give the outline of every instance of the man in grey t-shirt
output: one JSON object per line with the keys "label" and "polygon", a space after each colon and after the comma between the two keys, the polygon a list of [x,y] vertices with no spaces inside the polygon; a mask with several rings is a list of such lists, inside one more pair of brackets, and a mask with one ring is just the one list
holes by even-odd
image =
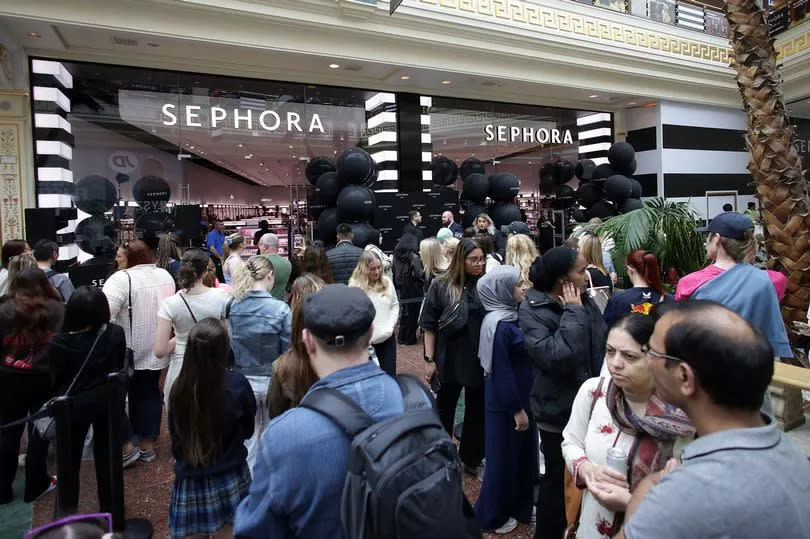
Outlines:
{"label": "man in grey t-shirt", "polygon": [[[670,539],[714,537],[721,538],[810,537],[810,463],[792,441],[786,437],[771,419],[761,415],[759,408],[773,373],[773,354],[767,339],[747,322],[725,307],[710,301],[686,301],[665,307],[646,350],[656,388],[664,399],[682,408],[695,423],[698,438],[684,450],[681,464],[671,460],[664,472],[650,475],[636,488],[627,509],[625,526],[617,537],[632,539]],[[601,494],[603,499],[610,500],[611,490],[609,484]]]}

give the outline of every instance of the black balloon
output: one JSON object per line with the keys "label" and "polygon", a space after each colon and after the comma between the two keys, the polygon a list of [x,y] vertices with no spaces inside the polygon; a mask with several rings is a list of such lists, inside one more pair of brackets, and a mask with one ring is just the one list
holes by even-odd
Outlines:
{"label": "black balloon", "polygon": [[628,177],[632,176],[636,172],[637,166],[637,162],[634,157],[629,163],[622,163],[617,166],[616,170],[618,173]]}
{"label": "black balloon", "polygon": [[554,180],[552,176],[543,176],[540,180],[539,189],[541,193],[548,195],[553,193],[555,189],[556,185],[555,186]]}
{"label": "black balloon", "polygon": [[554,162],[548,162],[543,164],[538,171],[538,178],[541,182],[545,177],[549,177],[553,179],[554,173]]}
{"label": "black balloon", "polygon": [[475,158],[469,158],[462,162],[460,169],[460,174],[463,181],[471,174],[475,173],[482,174],[486,175],[486,168],[484,164],[479,159]]}
{"label": "black balloon", "polygon": [[372,191],[365,187],[350,185],[341,190],[337,200],[338,215],[341,222],[352,223],[356,223],[364,221],[374,212],[374,203],[375,199]]}
{"label": "black balloon", "polygon": [[491,178],[490,185],[490,197],[494,200],[500,202],[510,202],[516,198],[520,191],[520,180],[514,174],[506,173],[500,173]]}
{"label": "black balloon", "polygon": [[113,222],[101,216],[95,215],[79,222],[76,227],[75,234],[76,243],[81,250],[95,256],[111,256],[115,253],[118,243],[118,232]]}
{"label": "black balloon", "polygon": [[641,199],[643,190],[640,182],[634,178],[629,178],[632,186],[631,198],[636,199]]}
{"label": "black balloon", "polygon": [[587,210],[577,208],[573,210],[572,214],[572,218],[579,223],[583,223],[588,222],[589,218]]}
{"label": "black balloon", "polygon": [[559,209],[565,209],[573,206],[576,199],[576,193],[573,188],[569,185],[562,185],[559,190],[556,194],[556,202],[555,207]]}
{"label": "black balloon", "polygon": [[626,142],[620,142],[612,145],[608,151],[608,160],[614,168],[618,170],[619,166],[629,164],[635,156],[635,151],[632,145]]}
{"label": "black balloon", "polygon": [[113,207],[117,199],[117,191],[115,185],[106,178],[98,175],[91,175],[83,178],[74,184],[72,199],[75,206],[82,211],[92,215],[102,215]]}
{"label": "black balloon", "polygon": [[587,159],[578,161],[575,167],[575,176],[583,182],[590,180],[592,176],[593,171],[596,167],[595,163],[592,160]]}
{"label": "black balloon", "polygon": [[325,245],[334,245],[336,242],[336,229],[339,224],[337,208],[328,208],[320,214],[318,221],[318,233],[321,240]]}
{"label": "black balloon", "polygon": [[622,214],[627,213],[635,210],[643,208],[644,204],[641,200],[634,198],[629,198],[623,202],[620,208]]}
{"label": "black balloon", "polygon": [[458,166],[454,161],[444,156],[438,156],[433,159],[431,163],[432,180],[435,183],[442,186],[448,186],[454,183],[458,175]]}
{"label": "black balloon", "polygon": [[463,181],[463,191],[462,198],[478,204],[483,204],[490,191],[490,180],[482,174],[478,173],[472,173]]}
{"label": "black balloon", "polygon": [[306,165],[305,173],[308,180],[312,185],[316,185],[318,179],[325,173],[337,170],[336,169],[335,164],[332,160],[325,157],[314,157]]}
{"label": "black balloon", "polygon": [[145,242],[153,251],[156,250],[161,236],[165,233],[171,231],[174,227],[174,222],[172,216],[168,213],[160,211],[153,211],[144,213],[137,217],[134,225],[136,238]]}
{"label": "black balloon", "polygon": [[580,204],[586,208],[590,208],[603,198],[603,191],[600,184],[594,183],[580,184],[580,186],[576,193]]}
{"label": "black balloon", "polygon": [[350,225],[353,233],[352,242],[355,245],[362,248],[370,244],[379,245],[380,241],[380,232],[371,225],[365,222],[355,223]]}
{"label": "black balloon", "polygon": [[320,201],[324,203],[326,207],[332,207],[336,204],[340,190],[340,185],[337,173],[332,171],[323,174],[317,180],[315,189],[316,195]]}
{"label": "black balloon", "polygon": [[472,226],[474,221],[476,217],[482,213],[486,213],[487,209],[485,206],[477,204],[470,204],[466,207],[462,225],[466,228]]}
{"label": "black balloon", "polygon": [[569,161],[563,160],[555,163],[553,168],[554,174],[554,179],[557,184],[561,185],[569,181],[574,177],[575,171],[575,166]]}
{"label": "black balloon", "polygon": [[137,181],[133,186],[132,191],[133,197],[142,207],[146,203],[161,202],[165,202],[169,200],[171,191],[169,184],[163,178],[155,176],[144,176]]}
{"label": "black balloon", "polygon": [[599,165],[593,170],[591,178],[594,179],[605,179],[616,174],[609,163],[604,163]]}
{"label": "black balloon", "polygon": [[613,175],[607,179],[604,186],[605,198],[615,203],[620,204],[631,196],[632,192],[632,185],[629,179],[621,175]]}
{"label": "black balloon", "polygon": [[337,163],[337,171],[341,186],[354,185],[364,185],[375,175],[376,164],[369,154],[365,151],[356,147],[345,150],[339,157]]}
{"label": "black balloon", "polygon": [[605,200],[601,200],[595,204],[589,209],[588,213],[592,219],[596,217],[603,219],[607,219],[616,215],[616,211],[613,205],[609,202]]}
{"label": "black balloon", "polygon": [[521,216],[519,208],[515,205],[510,203],[497,203],[491,209],[491,217],[496,227],[499,228],[512,222],[521,220]]}

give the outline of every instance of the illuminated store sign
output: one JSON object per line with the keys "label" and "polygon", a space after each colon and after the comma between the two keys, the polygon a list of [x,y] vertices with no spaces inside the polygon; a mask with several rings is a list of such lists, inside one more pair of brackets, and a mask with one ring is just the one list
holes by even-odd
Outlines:
{"label": "illuminated store sign", "polygon": [[[226,109],[218,106],[206,107],[207,115],[203,111],[203,107],[198,105],[185,105],[179,112],[176,104],[167,103],[163,105],[161,109],[163,117],[162,122],[163,126],[176,126],[179,120],[184,127],[205,127],[216,128],[224,126],[231,126],[235,129],[262,129],[268,131],[282,130],[303,132],[301,114],[291,111],[279,113],[273,110],[255,111],[251,109]],[[312,114],[308,125],[303,124],[308,133],[318,132],[325,133],[319,114]],[[206,125],[206,118],[210,119],[210,125]]]}
{"label": "illuminated store sign", "polygon": [[485,141],[536,143],[545,144],[573,144],[573,139],[572,134],[570,130],[551,129],[543,128],[534,129],[530,127],[525,127],[489,124],[484,127]]}

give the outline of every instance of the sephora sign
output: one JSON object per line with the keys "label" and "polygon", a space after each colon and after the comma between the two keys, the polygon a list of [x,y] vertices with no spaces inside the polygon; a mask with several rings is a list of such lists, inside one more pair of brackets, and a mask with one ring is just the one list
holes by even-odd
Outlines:
{"label": "sephora sign", "polygon": [[242,109],[238,108],[228,109],[219,106],[203,107],[199,105],[185,105],[182,110],[178,110],[178,104],[166,103],[161,106],[162,120],[162,126],[177,126],[179,121],[183,127],[206,127],[215,128],[227,126],[237,129],[261,129],[267,131],[275,131],[280,130],[290,132],[294,131],[301,132],[305,129],[309,133],[325,133],[319,114],[315,113],[311,114],[307,122],[302,125],[302,116],[299,112],[287,111]]}
{"label": "sephora sign", "polygon": [[573,139],[572,134],[570,130],[562,130],[555,128],[537,128],[490,124],[484,126],[485,141],[514,142],[548,144],[573,144]]}

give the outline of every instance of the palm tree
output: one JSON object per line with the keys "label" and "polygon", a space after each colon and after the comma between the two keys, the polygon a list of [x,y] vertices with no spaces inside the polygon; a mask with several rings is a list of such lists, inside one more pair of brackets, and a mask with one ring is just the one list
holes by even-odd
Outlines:
{"label": "palm tree", "polygon": [[732,62],[748,123],[747,144],[750,153],[749,166],[760,202],[766,239],[765,246],[770,258],[769,267],[782,272],[789,278],[787,292],[782,304],[782,317],[789,328],[794,321],[805,321],[810,294],[810,201],[799,155],[793,145],[794,130],[787,115],[782,92],[782,80],[777,68],[776,53],[764,12],[754,0],[725,0],[725,11],[731,30]]}

